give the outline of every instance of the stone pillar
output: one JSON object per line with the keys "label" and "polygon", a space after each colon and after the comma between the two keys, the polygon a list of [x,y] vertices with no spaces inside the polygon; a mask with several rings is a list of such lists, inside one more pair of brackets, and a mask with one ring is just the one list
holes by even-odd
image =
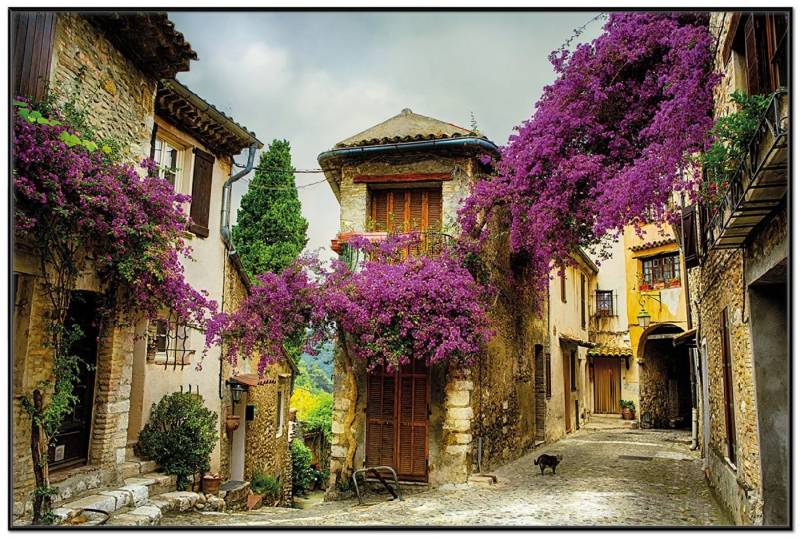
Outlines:
{"label": "stone pillar", "polygon": [[467,373],[463,371],[451,371],[445,390],[445,419],[443,429],[443,445],[444,452],[437,481],[441,483],[462,483],[466,481],[469,475],[472,458],[473,422],[474,414],[471,404],[471,397],[474,386]]}

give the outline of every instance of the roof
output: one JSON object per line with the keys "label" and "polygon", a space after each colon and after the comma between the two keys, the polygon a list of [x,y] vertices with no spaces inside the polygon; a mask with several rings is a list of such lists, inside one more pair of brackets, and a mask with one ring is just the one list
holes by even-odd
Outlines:
{"label": "roof", "polygon": [[671,238],[664,238],[646,242],[638,245],[631,246],[630,250],[635,252],[649,249],[672,244],[677,244],[677,239],[669,237]]}
{"label": "roof", "polygon": [[565,342],[577,345],[582,347],[591,348],[595,347],[597,344],[593,342],[585,340],[577,336],[572,335],[567,333],[559,333],[559,340]]}
{"label": "roof", "polygon": [[414,113],[408,108],[404,108],[400,113],[376,125],[337,143],[334,148],[339,148],[430,140],[466,137],[488,139],[476,131],[468,129],[430,117]]}
{"label": "roof", "polygon": [[201,141],[211,151],[218,156],[229,156],[236,155],[252,144],[257,144],[260,149],[264,145],[257,139],[255,134],[197,95],[184,85],[175,80],[160,80],[156,96],[156,113]]}
{"label": "roof", "polygon": [[175,30],[174,23],[168,19],[167,12],[143,11],[117,11],[115,12],[88,12],[83,14],[87,20],[105,33],[107,38],[127,57],[143,71],[155,78],[173,78],[178,72],[190,70],[190,60],[197,60],[197,54],[181,33]]}
{"label": "roof", "polygon": [[633,355],[632,351],[629,347],[624,347],[605,345],[599,345],[596,347],[591,349],[586,353],[590,356],[605,357],[632,357]]}

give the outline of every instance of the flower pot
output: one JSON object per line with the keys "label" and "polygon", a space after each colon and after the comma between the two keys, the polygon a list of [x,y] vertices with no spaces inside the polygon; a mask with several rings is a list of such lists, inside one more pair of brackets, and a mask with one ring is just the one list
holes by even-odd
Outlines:
{"label": "flower pot", "polygon": [[241,420],[241,417],[237,415],[229,415],[226,418],[225,426],[226,424],[226,431],[229,436],[238,428]]}
{"label": "flower pot", "polygon": [[204,494],[209,495],[218,495],[221,481],[222,480],[220,476],[212,475],[205,475],[202,479],[202,490]]}
{"label": "flower pot", "polygon": [[630,408],[626,407],[625,406],[622,410],[622,418],[626,420],[633,420],[635,417],[634,413]]}

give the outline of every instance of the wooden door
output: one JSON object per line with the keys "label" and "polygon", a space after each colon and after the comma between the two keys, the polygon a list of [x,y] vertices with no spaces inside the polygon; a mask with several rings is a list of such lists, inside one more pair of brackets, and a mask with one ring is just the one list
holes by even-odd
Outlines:
{"label": "wooden door", "polygon": [[399,373],[389,374],[381,372],[368,375],[367,388],[367,408],[365,460],[366,466],[388,465],[395,469],[399,478],[406,480],[427,481],[429,382],[429,372],[423,361],[417,361],[414,365],[404,366]]}
{"label": "wooden door", "polygon": [[620,359],[596,358],[594,361],[594,401],[595,413],[602,414],[620,414],[619,402],[621,397],[621,374]]}
{"label": "wooden door", "polygon": [[78,378],[72,391],[77,398],[72,411],[63,418],[59,431],[48,451],[48,458],[52,469],[87,463],[94,397],[95,371],[96,365],[98,332],[97,321],[97,294],[89,292],[73,292],[67,316],[66,327],[77,325],[83,333],[71,346],[70,352],[80,358]]}

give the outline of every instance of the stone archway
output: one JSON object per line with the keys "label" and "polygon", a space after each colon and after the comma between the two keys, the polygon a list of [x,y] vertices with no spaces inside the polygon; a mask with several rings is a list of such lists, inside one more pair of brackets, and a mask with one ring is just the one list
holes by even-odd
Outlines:
{"label": "stone archway", "polygon": [[640,417],[644,426],[650,426],[658,428],[685,428],[691,426],[691,387],[689,350],[685,345],[673,346],[673,338],[685,330],[672,323],[653,324],[643,334],[638,346],[637,355],[643,359],[640,369]]}

